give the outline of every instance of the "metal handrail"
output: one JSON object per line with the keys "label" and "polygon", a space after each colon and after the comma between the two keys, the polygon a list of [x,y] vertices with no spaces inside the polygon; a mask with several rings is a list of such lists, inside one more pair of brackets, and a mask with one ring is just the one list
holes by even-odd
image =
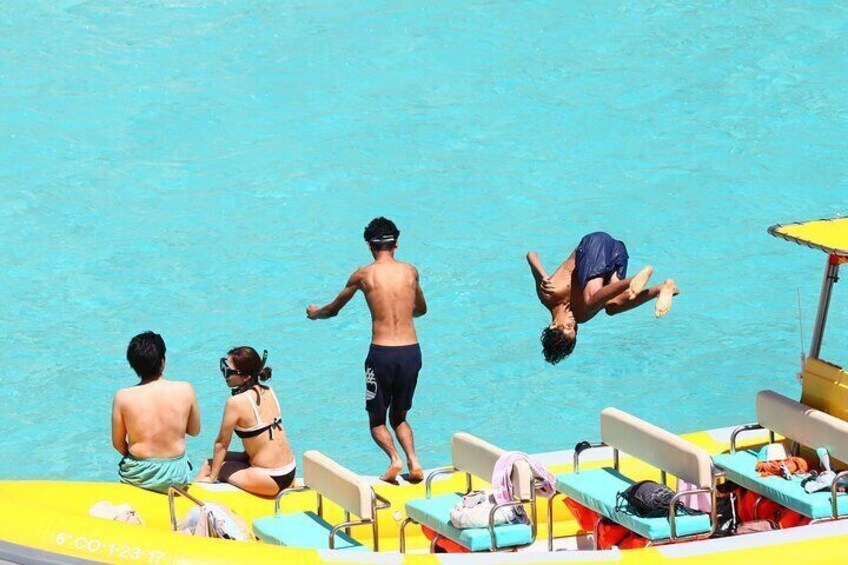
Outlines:
{"label": "metal handrail", "polygon": [[399,530],[399,550],[402,555],[406,552],[406,542],[405,529],[407,525],[413,521],[410,517],[406,517],[400,525]]}
{"label": "metal handrail", "polygon": [[743,432],[757,430],[761,430],[766,428],[757,423],[745,425],[735,428],[731,434],[730,439],[730,454],[736,454],[736,439],[739,434]]}
{"label": "metal handrail", "polygon": [[302,492],[312,490],[305,486],[296,486],[284,489],[277,494],[275,498],[275,508],[274,506],[275,515],[279,516],[280,510],[281,500],[283,496],[297,492]]}
{"label": "metal handrail", "polygon": [[375,553],[379,551],[379,536],[378,515],[378,511],[391,508],[391,501],[376,493],[372,486],[371,491],[372,528],[373,545]]}
{"label": "metal handrail", "polygon": [[374,497],[382,504],[375,504],[375,510],[381,510],[386,509],[391,507],[391,501],[380,495],[375,492],[373,492]]}
{"label": "metal handrail", "polygon": [[676,516],[677,504],[680,498],[691,495],[700,494],[711,494],[712,502],[712,507],[710,513],[710,534],[712,534],[716,526],[716,515],[717,511],[716,504],[715,487],[711,488],[702,488],[678,492],[671,499],[669,512],[670,534],[670,541],[675,542],[678,538],[676,528]]}
{"label": "metal handrail", "polygon": [[432,481],[436,476],[452,474],[461,471],[453,466],[447,466],[445,467],[438,468],[430,472],[427,476],[425,480],[425,495],[427,499],[431,499],[431,489]]}
{"label": "metal handrail", "polygon": [[530,498],[526,499],[522,498],[517,498],[511,501],[495,505],[490,511],[489,516],[489,522],[488,526],[491,544],[490,545],[492,551],[496,551],[500,548],[498,548],[494,530],[494,518],[497,511],[503,508],[515,506],[523,506],[527,504],[531,504],[531,531],[532,543],[536,541],[537,529],[536,491],[543,481],[537,479],[533,479],[530,490]]}
{"label": "metal handrail", "polygon": [[[183,496],[201,508],[204,508],[204,503],[181,488],[174,486],[170,486],[167,493],[172,531],[176,532],[178,529],[178,525],[176,517],[175,500],[176,496]],[[211,537],[217,537],[217,533],[214,527],[211,514],[207,513],[206,517],[209,535]]]}
{"label": "metal handrail", "polygon": [[[591,442],[581,442],[581,444],[576,444],[573,455],[573,471],[575,474],[579,473],[579,458],[581,453],[586,450],[604,447],[607,447],[607,444],[603,442],[589,443]],[[614,452],[615,458],[617,462],[617,453]]]}
{"label": "metal handrail", "polygon": [[848,470],[843,470],[836,475],[831,485],[832,518],[835,520],[839,518],[837,499],[838,494],[837,492],[838,482],[844,477],[848,476]]}
{"label": "metal handrail", "polygon": [[374,521],[368,518],[367,520],[349,521],[342,522],[333,527],[329,535],[329,549],[334,551],[335,547],[335,537],[336,533],[342,529],[348,528],[352,526],[365,525],[370,524]]}
{"label": "metal handrail", "polygon": [[540,485],[544,482],[540,479],[533,479],[531,487],[531,499],[527,502],[531,504],[531,533],[534,544],[535,543],[538,531],[537,524],[538,516],[536,502],[536,493]]}
{"label": "metal handrail", "polygon": [[522,506],[530,501],[520,500],[514,500],[503,503],[497,504],[490,509],[488,527],[490,535],[490,539],[491,543],[490,547],[492,551],[497,551],[498,549],[495,532],[495,526],[494,521],[496,512],[501,509],[516,506]]}
{"label": "metal handrail", "polygon": [[547,512],[547,525],[548,547],[548,551],[551,552],[553,551],[553,506],[555,498],[562,493],[555,491],[552,496],[548,497]]}

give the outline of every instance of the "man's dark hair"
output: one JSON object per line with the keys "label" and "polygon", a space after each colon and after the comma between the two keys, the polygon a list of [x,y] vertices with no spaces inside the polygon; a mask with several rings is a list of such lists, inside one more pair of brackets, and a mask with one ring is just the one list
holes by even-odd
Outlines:
{"label": "man's dark hair", "polygon": [[541,337],[542,349],[545,360],[550,364],[555,365],[571,354],[575,347],[576,343],[576,335],[571,339],[563,332],[557,328],[546,327],[542,332]]}
{"label": "man's dark hair", "polygon": [[166,353],[166,347],[163,338],[158,334],[151,331],[146,331],[135,336],[131,340],[127,349],[127,360],[129,364],[141,379],[152,378],[160,376],[162,372]]}
{"label": "man's dark hair", "polygon": [[394,222],[384,217],[379,217],[372,220],[364,230],[364,238],[374,250],[389,250],[395,247],[400,233]]}

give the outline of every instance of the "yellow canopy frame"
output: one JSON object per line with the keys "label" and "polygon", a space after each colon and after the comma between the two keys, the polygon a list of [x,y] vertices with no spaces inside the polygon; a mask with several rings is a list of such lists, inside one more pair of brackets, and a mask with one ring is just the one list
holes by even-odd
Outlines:
{"label": "yellow canopy frame", "polygon": [[830,304],[833,286],[837,281],[840,265],[848,262],[848,218],[835,218],[788,224],[774,225],[768,229],[770,234],[798,244],[821,250],[828,254],[814,329],[809,354],[802,372],[802,403],[848,421],[848,373],[838,366],[820,359],[821,345]]}
{"label": "yellow canopy frame", "polygon": [[777,237],[823,251],[827,253],[848,259],[848,218],[834,218],[787,224],[779,224],[772,226],[768,229],[769,233]]}

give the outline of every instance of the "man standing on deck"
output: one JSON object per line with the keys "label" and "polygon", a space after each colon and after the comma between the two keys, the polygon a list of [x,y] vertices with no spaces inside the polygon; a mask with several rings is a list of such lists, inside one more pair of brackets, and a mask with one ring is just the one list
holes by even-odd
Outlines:
{"label": "man standing on deck", "polygon": [[365,363],[366,406],[372,438],[390,459],[389,467],[381,479],[393,483],[402,469],[402,463],[386,424],[386,414],[388,410],[390,423],[407,458],[410,482],[420,482],[423,478],[423,471],[415,453],[412,429],[406,419],[407,411],[411,408],[418,375],[422,365],[421,354],[413,319],[424,315],[427,309],[417,270],[413,265],[398,261],[394,257],[400,232],[391,220],[381,217],[371,221],[365,229],[364,238],[369,246],[374,262],[358,269],[350,276],[345,287],[332,302],[323,307],[308,306],[306,312],[309,319],[314,320],[335,317],[359,289],[364,293],[372,318],[372,341]]}

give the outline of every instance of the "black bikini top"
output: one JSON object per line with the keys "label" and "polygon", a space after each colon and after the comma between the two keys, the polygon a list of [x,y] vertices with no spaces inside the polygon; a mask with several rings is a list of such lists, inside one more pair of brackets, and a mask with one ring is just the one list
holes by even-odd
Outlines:
{"label": "black bikini top", "polygon": [[256,437],[268,430],[270,439],[273,439],[273,430],[276,429],[282,432],[281,410],[276,395],[270,387],[268,389],[275,403],[279,415],[273,419],[269,424],[262,421],[258,408],[259,392],[255,390],[257,397],[257,403],[254,403],[249,394],[245,394],[244,396],[250,405],[254,413],[257,423],[253,426],[246,428],[234,427],[234,433],[241,439]]}

